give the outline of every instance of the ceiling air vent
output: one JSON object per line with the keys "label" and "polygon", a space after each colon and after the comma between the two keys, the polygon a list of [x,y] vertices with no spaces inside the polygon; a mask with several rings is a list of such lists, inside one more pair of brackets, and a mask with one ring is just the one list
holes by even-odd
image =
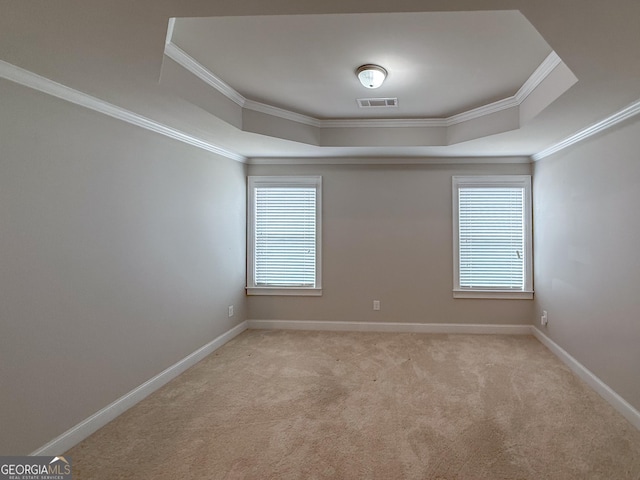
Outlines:
{"label": "ceiling air vent", "polygon": [[380,107],[385,108],[398,106],[398,98],[364,98],[362,99],[357,99],[357,102],[360,108]]}

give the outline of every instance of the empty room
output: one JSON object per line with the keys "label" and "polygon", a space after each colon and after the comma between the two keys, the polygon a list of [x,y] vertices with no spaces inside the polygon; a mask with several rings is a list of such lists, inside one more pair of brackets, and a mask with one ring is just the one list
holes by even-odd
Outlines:
{"label": "empty room", "polygon": [[538,0],[261,1],[141,0],[136,1],[0,0],[0,478],[112,479],[116,478],[309,479],[640,479],[640,176],[640,1],[545,2]]}

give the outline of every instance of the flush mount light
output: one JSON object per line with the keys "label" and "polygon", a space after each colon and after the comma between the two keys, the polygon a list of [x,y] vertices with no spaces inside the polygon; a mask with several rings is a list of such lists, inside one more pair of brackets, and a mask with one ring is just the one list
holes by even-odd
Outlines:
{"label": "flush mount light", "polygon": [[364,87],[372,89],[380,87],[386,78],[387,72],[383,67],[372,64],[366,64],[357,68],[356,73],[360,82]]}

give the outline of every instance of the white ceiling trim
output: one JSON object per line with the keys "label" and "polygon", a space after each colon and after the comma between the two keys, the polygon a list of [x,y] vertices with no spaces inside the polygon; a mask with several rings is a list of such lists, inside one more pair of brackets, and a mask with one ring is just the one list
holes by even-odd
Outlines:
{"label": "white ceiling trim", "polygon": [[631,118],[636,115],[640,114],[640,99],[601,121],[586,128],[545,149],[531,156],[533,161],[538,161],[568,147],[584,140]]}
{"label": "white ceiling trim", "polygon": [[514,97],[518,101],[518,105],[522,103],[546,78],[562,61],[560,57],[553,50],[534,72],[518,91]]}
{"label": "white ceiling trim", "polygon": [[173,35],[173,30],[174,32],[176,17],[171,17],[173,18],[169,18],[167,32],[165,42],[165,46],[171,43]]}
{"label": "white ceiling trim", "polygon": [[492,114],[514,107],[518,107],[520,104],[514,96],[491,103],[447,118],[444,121],[445,126],[451,126]]}
{"label": "white ceiling trim", "polygon": [[245,99],[244,108],[281,118],[307,125],[319,128],[323,126],[324,121],[305,115],[301,114],[277,107],[262,103],[247,99]]}
{"label": "white ceiling trim", "polygon": [[527,164],[531,163],[531,158],[524,156],[517,157],[400,157],[339,157],[269,158],[265,157],[253,158],[249,158],[246,162],[250,165],[448,165],[493,164]]}
{"label": "white ceiling trim", "polygon": [[514,96],[479,107],[450,117],[446,119],[446,126],[451,126],[488,115],[510,108],[519,106],[546,78],[561,62],[560,58],[553,50],[527,80]]}
{"label": "white ceiling trim", "polygon": [[165,54],[170,58],[209,85],[241,107],[281,118],[316,127],[321,127],[321,121],[315,118],[269,105],[248,99],[238,92],[225,82],[173,43],[170,42],[165,45]]}
{"label": "white ceiling trim", "polygon": [[321,120],[321,128],[353,128],[376,127],[382,128],[393,127],[414,127],[418,128],[427,127],[447,127],[446,119],[431,118],[419,118],[415,119],[409,118],[404,119],[363,119],[337,120]]}
{"label": "white ceiling trim", "polygon": [[[241,107],[311,126],[322,128],[337,128],[396,127],[402,128],[411,127],[448,127],[514,107],[518,107],[539,84],[560,64],[561,60],[555,52],[551,52],[527,80],[515,95],[480,107],[445,118],[368,119],[319,119],[248,99],[241,94],[169,40],[165,47],[165,54],[209,85]],[[167,39],[171,38],[168,32]]]}
{"label": "white ceiling trim", "polygon": [[209,85],[243,108],[247,99],[214,74],[177,46],[171,42],[166,44],[164,52],[167,56],[192,73]]}
{"label": "white ceiling trim", "polygon": [[107,102],[66,86],[4,61],[0,60],[0,77],[13,82],[89,109],[129,123],[182,142],[208,151],[239,162],[245,163],[247,159],[243,156],[196,137]]}

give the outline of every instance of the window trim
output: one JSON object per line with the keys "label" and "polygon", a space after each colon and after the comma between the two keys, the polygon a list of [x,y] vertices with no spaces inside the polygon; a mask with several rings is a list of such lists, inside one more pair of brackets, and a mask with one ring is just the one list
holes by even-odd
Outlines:
{"label": "window trim", "polygon": [[[453,298],[482,298],[505,299],[533,299],[533,275],[532,218],[531,175],[480,175],[476,176],[452,176],[453,221]],[[523,187],[525,192],[524,207],[525,211],[524,220],[525,237],[524,290],[489,289],[460,288],[459,265],[460,258],[459,245],[459,188],[472,186],[495,187]]]}
{"label": "window trim", "polygon": [[[246,278],[247,284],[246,289],[247,295],[275,295],[298,296],[322,296],[322,290],[322,176],[248,176],[247,191],[247,271]],[[256,286],[255,280],[255,191],[256,187],[314,187],[316,191],[316,254],[315,277],[315,287],[274,287]]]}

